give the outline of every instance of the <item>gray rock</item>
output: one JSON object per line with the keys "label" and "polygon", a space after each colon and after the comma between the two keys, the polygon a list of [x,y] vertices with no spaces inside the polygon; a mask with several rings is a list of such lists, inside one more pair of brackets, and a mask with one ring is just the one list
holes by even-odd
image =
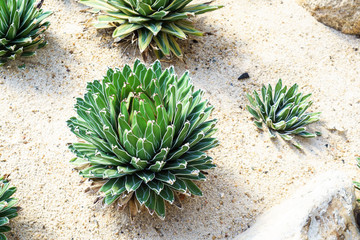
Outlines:
{"label": "gray rock", "polygon": [[352,181],[344,173],[337,171],[329,171],[318,176],[313,179],[306,185],[298,190],[292,197],[269,210],[257,219],[256,223],[246,231],[234,239],[239,240],[303,240],[336,240],[340,239],[349,240],[356,240],[360,239],[360,234],[355,221],[354,214],[354,210],[356,203]]}
{"label": "gray rock", "polygon": [[307,9],[318,21],[323,23],[326,25],[341,31],[347,34],[360,34],[360,0],[296,0],[299,4]]}

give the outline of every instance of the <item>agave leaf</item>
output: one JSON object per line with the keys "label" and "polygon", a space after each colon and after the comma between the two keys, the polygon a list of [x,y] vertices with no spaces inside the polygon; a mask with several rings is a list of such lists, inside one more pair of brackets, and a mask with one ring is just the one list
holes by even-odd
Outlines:
{"label": "agave leaf", "polygon": [[168,184],[167,185],[171,188],[177,191],[182,193],[186,193],[187,189],[187,187],[184,181],[177,177],[176,176],[176,180],[172,185]]}
{"label": "agave leaf", "polygon": [[162,219],[166,218],[165,217],[166,212],[165,209],[165,203],[162,197],[158,195],[154,195],[156,196],[156,202],[155,211],[158,216]]}
{"label": "agave leaf", "polygon": [[198,196],[202,196],[203,194],[201,190],[191,181],[189,180],[183,180],[187,187],[187,188],[191,194]]}
{"label": "agave leaf", "polygon": [[179,21],[178,20],[177,25],[185,34],[197,36],[203,36],[204,34],[204,33],[194,28],[192,23],[187,21]]}
{"label": "agave leaf", "polygon": [[151,181],[155,178],[155,173],[150,171],[140,171],[142,172],[137,172],[136,175],[140,178],[146,183],[150,182]]}
{"label": "agave leaf", "polygon": [[257,110],[255,110],[248,105],[246,105],[247,110],[256,118],[254,119],[260,120],[260,116],[259,115],[256,111]]}
{"label": "agave leaf", "polygon": [[153,37],[153,33],[143,28],[138,30],[138,40],[139,48],[141,53],[145,51],[148,47]]}
{"label": "agave leaf", "polygon": [[186,169],[187,165],[187,162],[186,161],[182,159],[179,159],[177,160],[167,164],[165,168],[164,169],[164,170],[181,169]]}
{"label": "agave leaf", "polygon": [[145,28],[146,28],[151,31],[154,36],[155,36],[159,33],[162,28],[162,22],[148,22],[143,24]]}
{"label": "agave leaf", "polygon": [[150,14],[154,12],[154,11],[149,4],[142,2],[138,1],[137,10],[140,14],[144,16],[148,16]]}
{"label": "agave leaf", "polygon": [[137,24],[133,23],[125,23],[116,28],[113,33],[113,38],[120,37],[127,35],[137,30],[138,29],[142,28],[142,25]]}
{"label": "agave leaf", "polygon": [[80,0],[80,4],[81,3],[87,6],[92,7],[96,9],[102,10],[105,11],[114,11],[115,13],[119,9],[110,4],[104,1],[98,0]]}
{"label": "agave leaf", "polygon": [[171,204],[173,203],[175,199],[173,191],[169,187],[165,185],[163,189],[160,193],[160,195],[162,198],[162,199],[166,200]]}
{"label": "agave leaf", "polygon": [[309,138],[313,138],[317,136],[316,134],[312,134],[306,131],[304,131],[298,134],[298,135],[302,137]]}
{"label": "agave leaf", "polygon": [[153,172],[157,172],[161,171],[163,167],[164,167],[166,163],[163,161],[156,161],[156,162],[148,167],[148,171],[149,170]]}
{"label": "agave leaf", "polygon": [[156,173],[155,178],[156,179],[161,181],[165,183],[167,183],[171,185],[176,181],[175,175],[174,175],[168,171],[164,171]]}
{"label": "agave leaf", "polygon": [[126,178],[125,187],[127,192],[129,193],[137,190],[140,186],[143,181],[143,180],[138,177],[134,175],[130,175],[132,176],[127,176]]}
{"label": "agave leaf", "polygon": [[221,8],[224,6],[209,6],[209,5],[205,3],[203,4],[197,4],[189,5],[183,8],[180,12],[188,12],[193,13],[197,15],[202,14],[207,12],[216,10]]}
{"label": "agave leaf", "polygon": [[176,21],[190,18],[191,16],[195,16],[195,14],[186,12],[184,13],[185,12],[180,13],[182,12],[173,12],[175,13],[169,14],[165,17],[162,19],[165,21]]}
{"label": "agave leaf", "polygon": [[135,193],[136,195],[137,200],[139,201],[140,205],[142,205],[146,203],[150,197],[150,189],[145,185],[147,184],[142,184],[136,191]]}
{"label": "agave leaf", "polygon": [[164,187],[164,186],[163,182],[156,180],[152,180],[154,181],[151,181],[147,183],[146,183],[148,187],[152,190],[157,194],[159,194],[162,190]]}
{"label": "agave leaf", "polygon": [[171,35],[177,36],[176,37],[181,39],[185,39],[187,38],[185,33],[174,23],[165,23],[162,25],[162,29],[161,31]]}
{"label": "agave leaf", "polygon": [[169,35],[168,37],[170,49],[177,57],[182,58],[183,54],[182,56],[182,52],[180,48],[180,47],[176,41],[176,40],[173,36]]}

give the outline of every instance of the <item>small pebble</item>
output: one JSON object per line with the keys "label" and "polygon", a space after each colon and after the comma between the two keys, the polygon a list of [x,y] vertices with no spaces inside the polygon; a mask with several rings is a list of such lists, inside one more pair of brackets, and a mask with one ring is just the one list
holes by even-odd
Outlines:
{"label": "small pebble", "polygon": [[242,74],[241,74],[239,78],[237,79],[239,80],[246,79],[250,78],[249,74],[246,72]]}

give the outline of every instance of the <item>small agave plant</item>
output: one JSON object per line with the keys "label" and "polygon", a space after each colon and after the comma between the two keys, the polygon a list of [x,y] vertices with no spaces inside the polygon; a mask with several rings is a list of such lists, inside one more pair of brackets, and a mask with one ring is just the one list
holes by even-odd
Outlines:
{"label": "small agave plant", "polygon": [[7,177],[0,177],[0,240],[5,240],[7,239],[5,235],[3,233],[8,232],[12,229],[10,227],[5,225],[9,224],[9,220],[17,216],[18,215],[17,210],[18,212],[18,208],[15,206],[17,203],[17,199],[11,197],[16,191],[16,187],[9,187],[9,181],[5,178]]}
{"label": "small agave plant", "polygon": [[80,0],[80,3],[92,7],[96,10],[101,10],[102,14],[98,17],[98,21],[95,25],[96,28],[115,28],[112,36],[119,41],[135,33],[138,40],[138,45],[141,53],[147,50],[150,45],[157,57],[169,56],[171,52],[180,58],[183,56],[176,39],[186,39],[188,35],[202,36],[203,32],[195,29],[190,18],[191,17],[221,8],[223,6],[209,6],[210,2],[199,4],[195,4],[189,5],[193,0]]}
{"label": "small agave plant", "polygon": [[42,1],[37,5],[34,0],[0,0],[0,66],[4,65],[9,60],[13,60],[18,56],[30,56],[34,55],[36,50],[45,46],[46,42],[42,33],[49,27],[50,23],[48,22],[41,22],[53,13],[49,11],[43,12],[45,11],[41,10]]}
{"label": "small agave plant", "polygon": [[75,107],[79,116],[70,119],[67,123],[73,133],[87,142],[73,143],[68,147],[78,156],[71,161],[80,171],[80,175],[93,180],[103,197],[103,202],[107,205],[117,202],[118,206],[123,207],[129,202],[131,217],[145,206],[151,214],[155,213],[161,218],[165,218],[165,201],[175,205],[181,207],[178,194],[190,194],[202,196],[202,192],[193,181],[205,180],[206,171],[215,167],[212,159],[204,152],[218,145],[218,141],[214,138],[216,119],[208,120],[213,108],[208,102],[202,100],[203,91],[199,90],[195,91],[188,72],[178,78],[173,67],[163,70],[158,60],[149,69],[137,59],[132,70],[127,64],[122,70],[115,70],[109,69],[102,82],[96,81],[89,83],[83,99],[79,98]]}
{"label": "small agave plant", "polygon": [[[261,98],[256,91],[253,92],[253,96],[246,94],[251,106],[247,105],[247,109],[255,119],[254,123],[258,128],[262,129],[263,122],[267,127],[271,137],[276,137],[275,132],[276,132],[285,140],[292,140],[293,136],[290,135],[296,135],[307,138],[312,138],[321,133],[314,134],[307,132],[305,126],[311,123],[318,121],[320,118],[320,112],[312,113],[307,113],[306,110],[312,105],[312,101],[309,101],[311,94],[303,95],[302,93],[298,93],[298,85],[295,84],[287,90],[287,86],[282,86],[281,78],[276,85],[274,91],[269,83],[268,87],[263,86],[261,90]],[[301,146],[297,143],[293,142],[294,146],[301,148]]]}

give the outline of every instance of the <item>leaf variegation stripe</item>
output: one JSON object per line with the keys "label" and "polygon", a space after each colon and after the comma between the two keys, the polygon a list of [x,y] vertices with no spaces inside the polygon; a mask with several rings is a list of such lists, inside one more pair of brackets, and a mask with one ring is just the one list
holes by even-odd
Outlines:
{"label": "leaf variegation stripe", "polygon": [[142,25],[131,23],[126,23],[121,25],[114,30],[113,35],[114,38],[124,36],[129,34],[137,30],[138,29],[142,28]]}
{"label": "leaf variegation stripe", "polygon": [[145,51],[148,47],[153,37],[153,33],[150,31],[143,28],[138,30],[138,40],[139,48],[141,53]]}
{"label": "leaf variegation stripe", "polygon": [[185,33],[174,23],[165,23],[162,25],[162,29],[161,31],[171,35],[173,35],[181,39],[185,39],[187,38]]}

